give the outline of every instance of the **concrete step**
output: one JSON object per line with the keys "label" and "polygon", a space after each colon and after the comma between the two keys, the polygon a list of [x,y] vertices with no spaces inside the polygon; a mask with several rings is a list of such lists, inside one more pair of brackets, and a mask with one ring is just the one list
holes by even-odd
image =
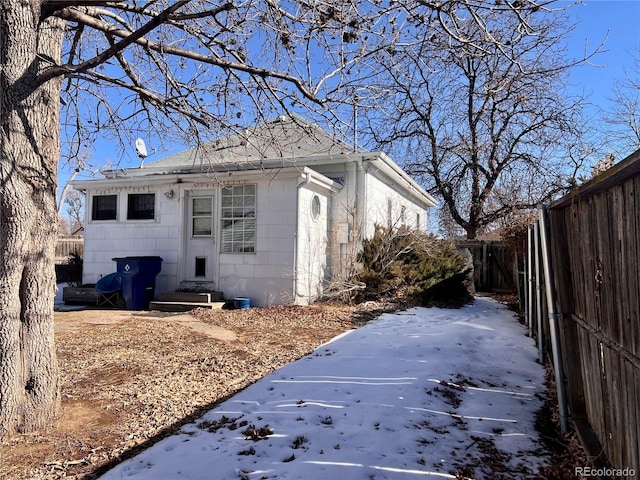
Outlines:
{"label": "concrete step", "polygon": [[89,287],[63,287],[63,300],[65,304],[96,305],[99,297],[94,285]]}
{"label": "concrete step", "polygon": [[177,291],[173,292],[168,292],[160,293],[158,297],[158,301],[171,302],[192,302],[201,303],[218,302],[224,300],[222,292],[198,292]]}
{"label": "concrete step", "polygon": [[151,301],[149,305],[149,310],[153,310],[165,312],[187,312],[196,308],[215,309],[222,309],[225,303],[224,301],[205,302],[161,301]]}
{"label": "concrete step", "polygon": [[208,281],[181,281],[177,291],[192,292],[211,292],[215,291],[215,283]]}

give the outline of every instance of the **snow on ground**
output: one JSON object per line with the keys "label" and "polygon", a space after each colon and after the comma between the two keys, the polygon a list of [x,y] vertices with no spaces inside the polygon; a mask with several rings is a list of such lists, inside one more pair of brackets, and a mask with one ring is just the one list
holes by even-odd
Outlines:
{"label": "snow on ground", "polygon": [[544,370],[536,361],[537,350],[511,311],[489,298],[477,298],[475,304],[459,309],[417,308],[382,316],[362,328],[339,337],[309,355],[276,371],[207,413],[204,417],[108,472],[102,480],[126,478],[145,479],[340,479],[497,478],[531,478],[547,460],[534,427],[534,413],[542,407]]}
{"label": "snow on ground", "polygon": [[54,310],[58,310],[64,306],[63,293],[63,289],[69,284],[65,283],[58,283],[55,297],[54,302]]}

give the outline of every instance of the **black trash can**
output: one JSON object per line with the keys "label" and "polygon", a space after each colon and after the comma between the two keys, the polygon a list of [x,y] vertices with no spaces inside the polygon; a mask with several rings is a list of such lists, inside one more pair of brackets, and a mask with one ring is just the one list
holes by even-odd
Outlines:
{"label": "black trash can", "polygon": [[122,276],[122,295],[128,310],[139,310],[148,309],[150,301],[154,300],[155,290],[155,282],[157,274],[161,271],[162,258],[157,256],[132,256],[111,259],[117,263],[117,272]]}

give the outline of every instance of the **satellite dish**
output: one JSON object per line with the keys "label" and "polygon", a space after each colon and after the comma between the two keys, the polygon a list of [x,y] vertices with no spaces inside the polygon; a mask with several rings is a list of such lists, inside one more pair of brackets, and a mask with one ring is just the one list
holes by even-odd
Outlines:
{"label": "satellite dish", "polygon": [[148,155],[145,143],[143,139],[141,138],[137,138],[135,142],[135,146],[136,152],[139,157],[143,159],[148,156]]}

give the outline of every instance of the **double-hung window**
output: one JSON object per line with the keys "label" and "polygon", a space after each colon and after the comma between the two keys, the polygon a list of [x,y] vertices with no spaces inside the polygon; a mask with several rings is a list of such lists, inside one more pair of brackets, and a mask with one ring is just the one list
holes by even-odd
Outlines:
{"label": "double-hung window", "polygon": [[236,185],[223,188],[221,198],[221,228],[222,232],[221,247],[221,253],[251,253],[256,251],[256,185]]}
{"label": "double-hung window", "polygon": [[116,220],[117,216],[117,195],[95,195],[92,199],[92,214],[91,219],[95,221],[108,220]]}
{"label": "double-hung window", "polygon": [[128,194],[128,201],[127,220],[153,220],[155,217],[155,194]]}

